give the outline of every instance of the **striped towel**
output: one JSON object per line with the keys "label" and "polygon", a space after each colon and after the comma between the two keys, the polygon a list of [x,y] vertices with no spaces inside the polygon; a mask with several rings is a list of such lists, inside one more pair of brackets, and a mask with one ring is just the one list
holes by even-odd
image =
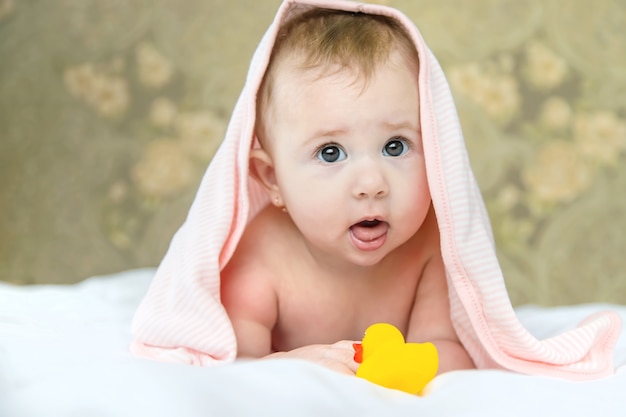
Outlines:
{"label": "striped towel", "polygon": [[620,320],[617,314],[606,312],[591,317],[572,330],[546,340],[537,340],[519,322],[509,300],[495,250],[490,224],[479,189],[472,173],[454,103],[444,74],[413,23],[399,11],[388,7],[341,0],[285,0],[253,56],[246,83],[236,105],[224,140],[205,174],[185,222],[176,234],[133,321],[132,330],[134,339],[131,348],[133,354],[158,360],[204,365],[233,361],[237,352],[234,332],[220,299],[220,272],[230,258],[248,222],[268,201],[264,191],[248,175],[249,149],[254,146],[255,100],[279,26],[291,14],[312,6],[391,16],[403,24],[413,39],[420,58],[419,79],[422,132],[429,186],[441,234],[441,249],[448,281],[452,320],[460,339],[479,368],[501,368],[523,373],[555,376],[576,380],[599,378],[613,373],[613,349],[620,331]]}

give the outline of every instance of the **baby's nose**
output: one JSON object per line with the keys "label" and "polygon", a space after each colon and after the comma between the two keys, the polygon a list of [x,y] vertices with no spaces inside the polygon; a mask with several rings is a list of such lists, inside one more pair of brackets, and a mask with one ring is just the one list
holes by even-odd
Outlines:
{"label": "baby's nose", "polygon": [[369,166],[368,168],[356,173],[356,179],[353,192],[354,197],[359,199],[374,198],[381,198],[387,195],[389,191],[388,183],[383,173],[379,170]]}

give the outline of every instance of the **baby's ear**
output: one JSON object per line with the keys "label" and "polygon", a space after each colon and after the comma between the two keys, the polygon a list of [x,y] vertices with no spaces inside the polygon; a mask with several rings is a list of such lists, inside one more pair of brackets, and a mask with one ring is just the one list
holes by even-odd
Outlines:
{"label": "baby's ear", "polygon": [[250,151],[249,162],[249,168],[250,174],[266,188],[270,192],[275,192],[278,190],[278,186],[276,182],[275,172],[272,160],[270,156],[265,150],[256,148]]}

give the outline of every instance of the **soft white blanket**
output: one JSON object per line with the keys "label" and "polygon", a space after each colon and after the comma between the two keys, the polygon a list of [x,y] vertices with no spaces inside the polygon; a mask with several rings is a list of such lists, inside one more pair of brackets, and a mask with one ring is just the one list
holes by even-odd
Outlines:
{"label": "soft white blanket", "polygon": [[[262,360],[203,368],[186,365],[161,363],[132,357],[128,352],[131,319],[154,274],[154,270],[133,270],[110,276],[92,278],[76,285],[16,287],[0,283],[0,417],[111,416],[283,416],[357,415],[362,416],[400,415],[475,416],[626,416],[626,336],[621,335],[615,353],[615,364],[620,367],[614,376],[591,382],[570,382],[559,379],[522,375],[501,371],[472,371],[454,372],[437,377],[427,388],[425,397],[417,397],[380,387],[358,378],[336,374],[314,365],[298,361]],[[626,318],[626,306],[598,305],[578,305],[569,307],[547,308],[528,306],[515,309],[521,321],[535,335],[542,339],[575,327],[578,322],[596,311],[610,309]]]}

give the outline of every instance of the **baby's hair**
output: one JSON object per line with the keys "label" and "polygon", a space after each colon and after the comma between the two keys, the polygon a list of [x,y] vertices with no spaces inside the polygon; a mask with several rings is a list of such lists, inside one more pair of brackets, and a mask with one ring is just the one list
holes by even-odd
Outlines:
{"label": "baby's hair", "polygon": [[300,64],[297,68],[308,70],[319,69],[322,76],[345,70],[351,71],[357,80],[363,81],[365,86],[380,64],[387,61],[392,53],[398,51],[415,72],[417,77],[419,62],[414,43],[404,28],[396,19],[387,16],[318,8],[314,8],[290,18],[280,29],[271,54],[270,62],[260,87],[257,102],[257,136],[261,138],[263,118],[261,111],[266,109],[271,98],[276,69],[282,61],[288,58]]}

